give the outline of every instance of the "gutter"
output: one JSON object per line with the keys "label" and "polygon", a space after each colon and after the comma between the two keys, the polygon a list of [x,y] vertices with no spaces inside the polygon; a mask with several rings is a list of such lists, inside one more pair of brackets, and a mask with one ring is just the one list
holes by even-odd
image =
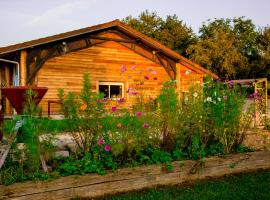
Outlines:
{"label": "gutter", "polygon": [[19,86],[19,80],[20,70],[20,66],[19,62],[14,61],[5,59],[1,59],[0,57],[0,61],[6,62],[14,64],[16,64],[17,68],[17,76],[15,73],[14,76],[13,85],[15,86]]}

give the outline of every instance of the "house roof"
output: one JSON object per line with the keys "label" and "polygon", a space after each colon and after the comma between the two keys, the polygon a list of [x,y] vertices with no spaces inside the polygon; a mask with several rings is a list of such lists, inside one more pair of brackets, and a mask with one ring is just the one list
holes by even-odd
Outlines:
{"label": "house roof", "polygon": [[217,80],[218,76],[210,71],[192,62],[164,45],[153,39],[132,28],[118,19],[112,21],[105,23],[89,27],[71,31],[55,35],[37,39],[4,47],[0,47],[0,55],[6,54],[33,47],[53,42],[69,38],[74,37],[85,34],[103,30],[115,27],[119,30],[132,37],[138,39],[143,43],[148,46],[156,50],[161,52],[172,59],[181,62],[188,64],[192,68],[197,71],[198,70],[203,72],[211,76]]}

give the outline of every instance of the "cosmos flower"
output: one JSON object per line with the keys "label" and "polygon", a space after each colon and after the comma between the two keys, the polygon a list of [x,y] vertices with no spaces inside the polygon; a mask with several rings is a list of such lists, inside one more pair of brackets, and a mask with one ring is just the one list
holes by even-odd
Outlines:
{"label": "cosmos flower", "polygon": [[158,73],[154,70],[153,69],[151,73],[155,75]]}
{"label": "cosmos flower", "polygon": [[121,70],[122,74],[123,73],[127,70],[126,65],[122,65]]}
{"label": "cosmos flower", "polygon": [[133,95],[135,95],[139,93],[134,91],[133,91],[129,91],[128,94]]}
{"label": "cosmos flower", "polygon": [[211,102],[212,102],[212,98],[211,97],[207,97],[206,101]]}
{"label": "cosmos flower", "polygon": [[146,129],[149,128],[149,124],[147,123],[143,123],[142,127]]}
{"label": "cosmos flower", "polygon": [[112,112],[116,112],[117,111],[117,107],[115,106],[112,107]]}
{"label": "cosmos flower", "polygon": [[124,98],[122,98],[124,97],[120,98],[118,102],[121,104],[125,103],[124,102]]}
{"label": "cosmos flower", "polygon": [[87,107],[87,105],[86,104],[82,104],[80,107],[80,110],[84,111]]}
{"label": "cosmos flower", "polygon": [[136,69],[136,65],[134,65],[131,67],[133,71],[134,70]]}
{"label": "cosmos flower", "polygon": [[110,145],[105,145],[104,150],[107,152],[109,152],[111,148]]}
{"label": "cosmos flower", "polygon": [[104,141],[102,137],[99,137],[97,144],[101,146],[102,145],[104,144]]}
{"label": "cosmos flower", "polygon": [[140,111],[136,112],[136,116],[140,117],[142,114],[142,112],[138,112]]}

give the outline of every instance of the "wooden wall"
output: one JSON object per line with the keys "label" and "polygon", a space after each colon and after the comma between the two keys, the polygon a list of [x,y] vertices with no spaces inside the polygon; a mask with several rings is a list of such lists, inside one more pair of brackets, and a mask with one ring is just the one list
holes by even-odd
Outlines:
{"label": "wooden wall", "polygon": [[[141,88],[146,98],[155,98],[159,93],[163,81],[170,79],[164,68],[160,65],[138,54],[124,46],[116,42],[108,41],[79,51],[70,53],[50,59],[42,66],[36,78],[36,84],[39,86],[45,86],[49,88],[49,90],[40,104],[43,109],[43,113],[47,111],[47,100],[57,100],[58,89],[62,88],[67,92],[74,92],[79,93],[82,87],[83,73],[89,73],[93,89],[93,91],[97,91],[97,85],[98,81],[123,82],[124,84],[125,96],[124,96],[127,101],[127,105],[132,105],[134,102],[134,96],[127,93],[128,88]],[[59,109],[57,105],[54,105],[52,109],[52,113],[57,113]],[[121,70],[123,65],[125,65],[127,70],[122,73]],[[132,66],[136,66],[136,69],[132,70]],[[140,82],[142,85],[138,86]]]}
{"label": "wooden wall", "polygon": [[186,65],[180,64],[180,83],[180,92],[188,92],[190,86],[198,84],[201,84],[203,81],[204,74],[202,73],[196,72],[196,71],[189,68]]}

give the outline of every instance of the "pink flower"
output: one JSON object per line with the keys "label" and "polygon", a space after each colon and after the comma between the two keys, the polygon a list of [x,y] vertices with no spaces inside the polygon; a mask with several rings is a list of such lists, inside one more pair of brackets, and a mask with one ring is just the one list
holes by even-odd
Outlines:
{"label": "pink flower", "polygon": [[123,73],[127,70],[126,65],[122,65],[121,72]]}
{"label": "pink flower", "polygon": [[149,124],[147,123],[145,123],[141,126],[146,129],[149,128]]}
{"label": "pink flower", "polygon": [[156,75],[158,73],[154,70],[152,70],[152,74]]}
{"label": "pink flower", "polygon": [[111,148],[110,145],[105,145],[104,150],[107,152],[109,152]]}
{"label": "pink flower", "polygon": [[136,116],[140,117],[142,114],[142,112],[136,112],[136,114],[135,112]]}
{"label": "pink flower", "polygon": [[223,96],[223,99],[226,100],[227,100],[227,96]]}
{"label": "pink flower", "polygon": [[133,71],[134,70],[136,69],[136,65],[134,65],[131,67]]}
{"label": "pink flower", "polygon": [[124,102],[124,98],[120,98],[118,102],[121,104],[125,103]]}
{"label": "pink flower", "polygon": [[118,141],[118,144],[123,144],[123,142],[120,138]]}
{"label": "pink flower", "polygon": [[144,76],[145,81],[146,80],[149,80],[149,77],[148,76]]}
{"label": "pink flower", "polygon": [[117,111],[117,107],[115,106],[112,107],[112,112],[116,112]]}
{"label": "pink flower", "polygon": [[131,92],[127,92],[129,93],[127,94],[134,95],[138,94],[138,92],[134,92],[130,91]]}
{"label": "pink flower", "polygon": [[102,137],[99,137],[98,142],[97,142],[99,146],[100,144],[100,146],[104,144],[104,141]]}

